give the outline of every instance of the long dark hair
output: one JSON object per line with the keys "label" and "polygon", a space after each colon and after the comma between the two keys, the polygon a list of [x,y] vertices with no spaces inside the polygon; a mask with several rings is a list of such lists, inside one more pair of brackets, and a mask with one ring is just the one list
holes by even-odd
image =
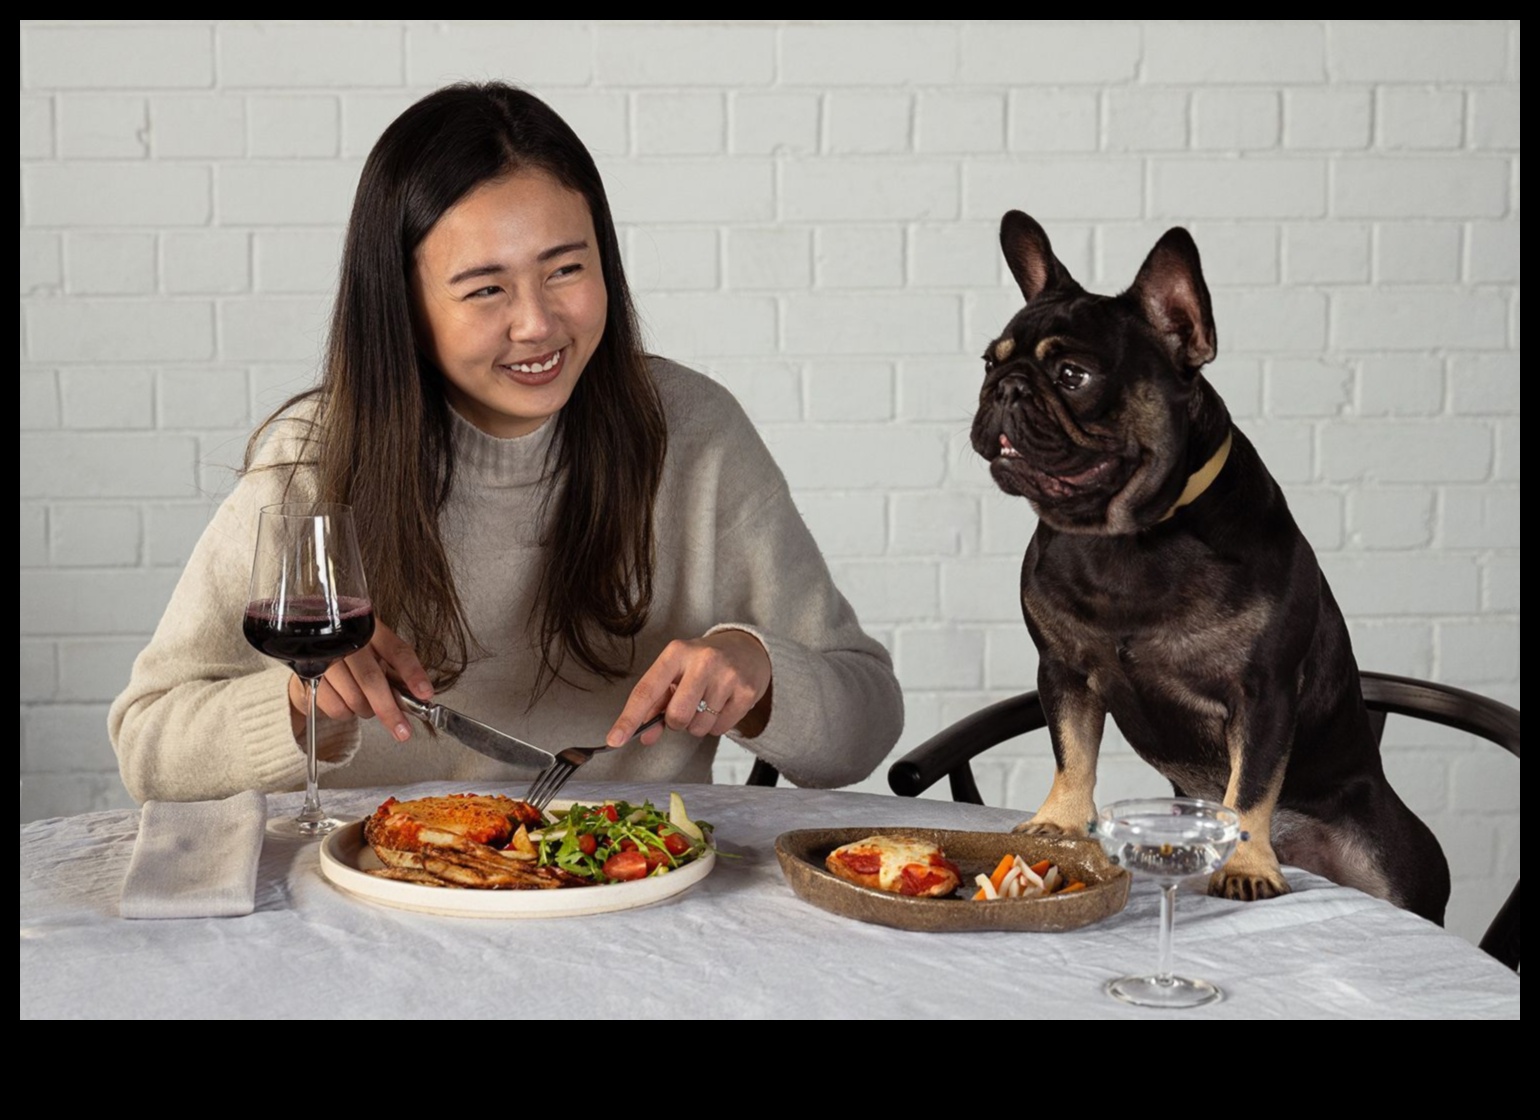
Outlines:
{"label": "long dark hair", "polygon": [[[321,386],[288,401],[274,416],[311,397],[317,407],[301,464],[318,472],[320,498],[353,504],[376,612],[410,642],[439,688],[450,686],[479,651],[455,586],[439,527],[439,514],[450,495],[455,470],[450,412],[440,371],[425,357],[414,336],[410,285],[416,249],[445,212],[477,186],[523,171],[540,170],[586,198],[595,228],[608,307],[603,336],[556,421],[552,486],[561,493],[545,542],[548,558],[537,597],[542,656],[535,697],[562,675],[567,656],[589,673],[611,680],[627,672],[651,606],[654,556],[653,509],[666,451],[666,425],[644,352],[604,186],[591,155],[570,127],[539,98],[501,82],[450,85],[418,101],[386,128],[365,163],[350,216]],[[260,428],[246,456],[252,463]]]}

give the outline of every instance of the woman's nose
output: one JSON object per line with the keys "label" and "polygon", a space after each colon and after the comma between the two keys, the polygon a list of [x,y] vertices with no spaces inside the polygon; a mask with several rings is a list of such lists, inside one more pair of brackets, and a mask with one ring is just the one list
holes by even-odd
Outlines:
{"label": "woman's nose", "polygon": [[512,341],[540,341],[550,337],[553,318],[544,294],[535,293],[514,302],[509,330],[509,336]]}

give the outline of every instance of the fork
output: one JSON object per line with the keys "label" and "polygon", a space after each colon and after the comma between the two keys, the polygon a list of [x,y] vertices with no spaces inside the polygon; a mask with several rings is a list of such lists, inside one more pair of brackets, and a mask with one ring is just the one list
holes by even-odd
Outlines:
{"label": "fork", "polygon": [[[535,778],[525,795],[524,801],[542,812],[577,770],[595,755],[614,748],[604,745],[590,748],[576,747],[566,749],[556,753],[554,762]],[[627,742],[663,721],[664,713],[660,712],[639,727],[628,737]]]}

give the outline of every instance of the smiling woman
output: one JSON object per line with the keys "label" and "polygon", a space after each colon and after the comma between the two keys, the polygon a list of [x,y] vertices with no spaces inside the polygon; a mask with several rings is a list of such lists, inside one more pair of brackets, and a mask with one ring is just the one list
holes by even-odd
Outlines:
{"label": "smiling woman", "polygon": [[455,410],[482,430],[502,438],[515,438],[536,430],[565,405],[604,332],[607,299],[592,220],[583,197],[540,171],[517,173],[478,187],[444,215],[418,248],[413,273],[413,295],[423,348],[446,378],[444,390]]}
{"label": "smiling woman", "polygon": [[332,764],[329,784],[378,785],[432,778],[511,778],[504,765],[444,741],[402,747],[413,732],[390,692],[393,679],[547,746],[622,744],[653,714],[664,712],[665,726],[587,764],[585,778],[708,781],[718,736],[732,734],[798,784],[839,785],[864,777],[895,743],[903,722],[900,692],[885,650],[862,631],[791,501],[785,480],[735,400],[709,379],[643,352],[604,187],[588,151],[556,113],[530,94],[495,83],[446,87],[412,106],[385,131],[367,161],[354,199],[321,387],[291,400],[254,435],[243,480],[205,533],[152,640],[108,720],[125,782],[135,797],[189,799],[297,785],[304,765],[295,743],[305,694],[298,682],[248,648],[239,628],[258,510],[273,501],[316,498],[353,504],[378,625],[371,645],[329,669],[320,690],[322,756]]}

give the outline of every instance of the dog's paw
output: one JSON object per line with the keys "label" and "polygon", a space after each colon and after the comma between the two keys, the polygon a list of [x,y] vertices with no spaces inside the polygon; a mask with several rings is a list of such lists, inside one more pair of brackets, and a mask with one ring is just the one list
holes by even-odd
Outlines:
{"label": "dog's paw", "polygon": [[1209,895],[1243,901],[1252,901],[1276,897],[1290,892],[1290,888],[1279,870],[1255,873],[1231,870],[1227,867],[1211,876],[1208,888]]}
{"label": "dog's paw", "polygon": [[1084,827],[1065,826],[1059,823],[1035,817],[1014,826],[1012,832],[1053,838],[1074,837],[1085,837],[1087,833]]}

